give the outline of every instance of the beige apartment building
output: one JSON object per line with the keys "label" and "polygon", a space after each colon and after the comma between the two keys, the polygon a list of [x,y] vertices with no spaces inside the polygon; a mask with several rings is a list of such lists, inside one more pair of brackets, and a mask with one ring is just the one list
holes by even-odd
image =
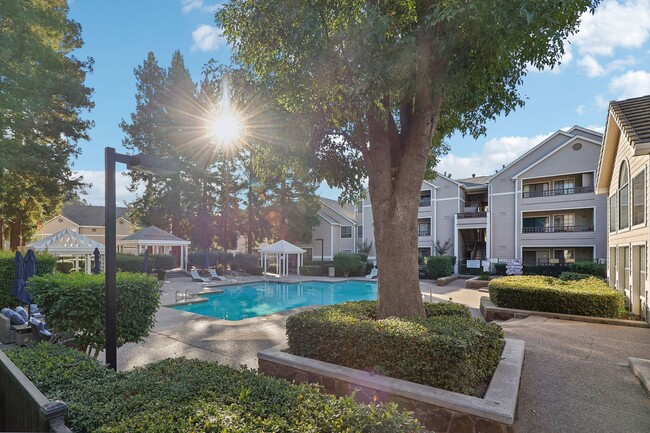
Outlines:
{"label": "beige apartment building", "polygon": [[[44,223],[39,229],[37,233],[37,241],[65,229],[70,229],[102,244],[105,244],[105,208],[101,206],[75,205],[65,205],[60,214]],[[125,237],[133,233],[133,227],[129,220],[126,218],[127,208],[123,207],[116,207],[116,230],[118,242]]]}

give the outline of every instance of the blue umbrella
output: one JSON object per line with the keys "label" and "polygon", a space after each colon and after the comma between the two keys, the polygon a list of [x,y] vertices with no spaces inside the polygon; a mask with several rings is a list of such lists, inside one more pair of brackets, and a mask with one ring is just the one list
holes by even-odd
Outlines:
{"label": "blue umbrella", "polygon": [[24,285],[23,272],[23,257],[20,251],[16,251],[15,258],[14,263],[15,261],[15,274],[13,284],[10,293],[13,296],[17,297],[19,292],[21,292]]}
{"label": "blue umbrella", "polygon": [[25,281],[21,289],[16,296],[22,303],[27,304],[32,304],[32,299],[29,293],[26,288],[26,284],[27,279],[32,277],[36,273],[35,266],[36,260],[34,252],[30,249],[27,253],[25,257],[24,264],[24,270],[23,277]]}
{"label": "blue umbrella", "polygon": [[99,274],[100,272],[100,253],[98,249],[99,248],[95,248],[93,253],[94,257],[94,262],[93,273],[95,274]]}
{"label": "blue umbrella", "polygon": [[145,273],[149,273],[149,262],[148,264],[149,255],[148,248],[147,248],[144,253],[144,271]]}
{"label": "blue umbrella", "polygon": [[210,258],[208,250],[205,250],[204,253],[204,269],[208,269],[210,265]]}

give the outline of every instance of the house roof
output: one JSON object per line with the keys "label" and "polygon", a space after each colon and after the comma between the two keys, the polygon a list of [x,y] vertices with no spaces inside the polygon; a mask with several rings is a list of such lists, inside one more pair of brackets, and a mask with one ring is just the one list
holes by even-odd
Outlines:
{"label": "house roof", "polygon": [[[92,226],[101,227],[105,226],[105,206],[72,205],[65,205],[61,213],[64,216],[79,226]],[[116,207],[116,219],[118,219],[125,216],[127,212],[127,208],[123,207]]]}
{"label": "house roof", "polygon": [[469,188],[480,187],[487,187],[486,182],[492,176],[474,176],[474,177],[459,179],[454,179],[459,183],[460,183]]}
{"label": "house roof", "polygon": [[650,94],[646,96],[619,101],[612,101],[610,104],[610,111],[613,115],[622,132],[634,148],[640,147],[638,145],[650,144]]}
{"label": "house roof", "polygon": [[259,249],[258,252],[265,254],[301,254],[307,251],[294,245],[284,240],[281,240],[275,243]]}
{"label": "house roof", "polygon": [[123,238],[120,242],[129,241],[155,241],[159,243],[163,241],[172,244],[183,244],[181,245],[189,244],[189,242],[163,230],[155,226],[150,226],[144,229],[143,229]]}
{"label": "house roof", "polygon": [[340,206],[337,201],[321,197],[320,198],[323,205],[318,213],[322,218],[331,223],[342,225],[352,225],[356,224],[353,213]]}
{"label": "house roof", "polygon": [[101,253],[105,253],[105,246],[102,244],[68,228],[28,245],[29,247],[39,251],[47,251],[55,255],[92,254],[96,247]]}

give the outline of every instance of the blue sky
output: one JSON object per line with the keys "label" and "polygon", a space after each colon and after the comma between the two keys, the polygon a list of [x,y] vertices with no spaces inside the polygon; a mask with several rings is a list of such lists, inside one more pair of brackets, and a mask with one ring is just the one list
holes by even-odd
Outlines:
{"label": "blue sky", "polygon": [[[450,173],[456,178],[490,174],[559,129],[577,125],[603,131],[608,101],[650,94],[650,0],[604,0],[595,15],[584,15],[578,34],[571,38],[561,65],[552,71],[530,71],[521,89],[527,100],[526,107],[488,124],[487,135],[476,140],[458,135],[450,137],[451,152],[440,162],[439,171]],[[161,66],[168,67],[173,51],[180,50],[195,81],[199,78],[202,66],[212,58],[227,63],[229,55],[228,47],[214,24],[213,14],[219,3],[213,0],[115,0],[111,1],[73,0],[70,4],[70,17],[82,25],[85,46],[75,54],[79,57],[94,57],[94,72],[88,76],[87,84],[95,89],[93,99],[97,106],[86,116],[95,122],[90,141],[82,143],[82,154],[73,167],[94,185],[85,198],[93,204],[103,204],[103,150],[106,145],[121,149],[123,134],[118,125],[122,119],[128,119],[135,107],[135,79],[132,70],[142,63],[149,51],[155,52]],[[118,202],[132,197],[125,189],[128,180],[118,175]],[[337,198],[337,192],[324,187],[320,193],[331,198]]]}

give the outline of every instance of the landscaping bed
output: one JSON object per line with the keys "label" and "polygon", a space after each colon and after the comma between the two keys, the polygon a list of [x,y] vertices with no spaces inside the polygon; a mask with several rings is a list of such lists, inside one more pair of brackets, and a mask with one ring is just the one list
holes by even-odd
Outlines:
{"label": "landscaping bed", "polygon": [[288,318],[286,326],[290,354],[301,356],[360,370],[367,371],[467,395],[481,395],[500,361],[504,343],[502,329],[498,326],[472,318],[467,307],[451,303],[425,304],[427,318],[391,318],[376,321],[376,301],[359,301],[329,306],[299,313]]}
{"label": "landscaping bed", "polygon": [[246,368],[235,370],[223,365],[185,358],[171,359],[123,373],[116,373],[77,351],[57,345],[41,344],[33,347],[7,352],[9,357],[48,398],[64,400],[68,405],[69,411],[66,424],[75,432],[184,432],[207,431],[230,433],[259,432],[385,432],[422,432],[420,424],[408,415],[397,410],[395,406],[358,405],[352,398],[337,398],[321,393],[315,388],[305,385],[293,385],[283,380],[266,377]]}
{"label": "landscaping bed", "polygon": [[491,281],[488,287],[490,299],[497,307],[555,313],[611,318],[621,318],[626,316],[623,294],[608,287],[606,283],[595,277],[564,281],[553,277],[535,276],[510,276]]}

